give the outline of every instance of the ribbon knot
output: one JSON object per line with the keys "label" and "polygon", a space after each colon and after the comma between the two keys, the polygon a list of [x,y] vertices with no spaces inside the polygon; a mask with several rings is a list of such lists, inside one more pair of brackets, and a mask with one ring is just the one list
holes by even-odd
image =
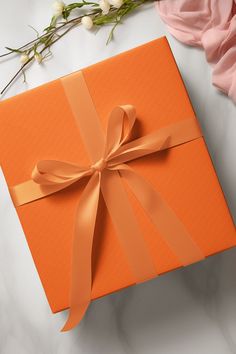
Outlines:
{"label": "ribbon knot", "polygon": [[[74,238],[73,243],[69,317],[63,330],[69,330],[79,323],[87,309],[91,300],[92,278],[91,260],[92,256],[93,242],[100,192],[102,193],[105,202],[116,232],[126,256],[135,283],[141,282],[157,275],[157,271],[131,206],[125,189],[121,180],[124,179],[151,221],[172,251],[184,266],[204,258],[202,252],[192,239],[175,213],[160,195],[150,184],[127,165],[129,161],[200,138],[201,133],[195,119],[190,118],[164,127],[147,135],[129,141],[136,118],[135,108],[130,105],[114,107],[109,117],[103,155],[97,162],[84,167],[69,162],[49,160],[39,161],[33,170],[31,179],[15,186],[10,189],[13,201],[18,206],[37,200],[64,189],[83,178],[88,176],[88,182],[80,198],[76,212]],[[80,93],[86,103],[78,103],[73,84],[68,90],[69,84],[64,83],[70,104],[78,111],[81,105],[90,112],[89,122],[80,116],[84,123],[83,128],[88,132],[86,136],[86,144],[91,146],[98,138],[93,123],[97,124],[99,120],[95,111],[91,109],[92,105],[88,91],[81,75],[79,79],[83,88]],[[90,135],[92,126],[94,136]]]}
{"label": "ribbon knot", "polygon": [[102,158],[99,160],[91,166],[92,171],[102,172],[107,166],[107,163],[105,159],[103,158]]}

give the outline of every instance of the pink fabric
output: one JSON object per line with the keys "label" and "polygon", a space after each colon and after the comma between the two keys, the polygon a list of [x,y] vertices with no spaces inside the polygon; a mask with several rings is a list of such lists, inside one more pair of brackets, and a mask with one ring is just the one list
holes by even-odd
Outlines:
{"label": "pink fabric", "polygon": [[159,0],[156,5],[162,19],[167,25],[169,32],[175,37],[182,42],[189,45],[202,47],[205,51],[207,61],[213,64],[213,69],[212,82],[216,87],[227,94],[236,102],[236,0]]}

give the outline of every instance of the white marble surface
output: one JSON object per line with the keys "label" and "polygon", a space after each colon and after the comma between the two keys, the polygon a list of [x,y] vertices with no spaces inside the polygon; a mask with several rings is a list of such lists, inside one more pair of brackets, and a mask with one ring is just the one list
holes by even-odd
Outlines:
{"label": "white marble surface", "polygon": [[[65,314],[52,315],[45,297],[15,211],[11,203],[3,177],[0,174],[0,354],[181,354],[221,354],[236,353],[236,283],[235,279],[236,261],[236,250],[231,250],[211,258],[199,264],[177,271],[154,280],[98,300],[91,306],[81,325],[69,333],[58,332],[65,319]],[[211,70],[206,63],[203,52],[183,46],[167,34],[169,40],[201,124],[215,166],[233,216],[236,218],[236,158],[236,116],[235,105],[226,97],[218,93],[211,85]],[[28,88],[34,87],[75,70],[163,35],[167,33],[153,6],[149,4],[143,12],[138,12],[125,21],[117,30],[114,42],[107,46],[105,44],[109,29],[101,29],[96,35],[89,33],[82,29],[77,29],[54,47],[55,58],[41,66],[33,65],[27,73],[28,87],[23,86],[21,79],[13,86],[6,96],[12,96]],[[0,46],[9,45],[13,46],[32,38],[33,34],[26,24],[30,24],[40,29],[43,25],[47,25],[50,14],[50,0],[1,0],[0,19]],[[9,61],[2,61],[0,65],[0,86],[4,84],[18,67],[18,60],[14,58]]]}

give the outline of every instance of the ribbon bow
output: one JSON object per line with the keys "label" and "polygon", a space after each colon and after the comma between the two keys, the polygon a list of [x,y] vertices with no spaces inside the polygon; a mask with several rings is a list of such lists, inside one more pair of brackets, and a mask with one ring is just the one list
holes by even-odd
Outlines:
{"label": "ribbon bow", "polygon": [[159,194],[151,185],[134,171],[126,162],[199,138],[201,134],[197,125],[195,119],[187,119],[175,124],[169,125],[157,131],[137,139],[131,140],[131,134],[136,118],[134,106],[127,105],[115,107],[112,111],[109,118],[103,154],[91,165],[83,167],[67,162],[48,160],[38,161],[32,173],[32,179],[11,188],[11,192],[15,205],[21,205],[49,195],[66,188],[85,177],[89,178],[86,186],[81,195],[76,212],[72,259],[72,273],[70,299],[70,310],[68,319],[63,329],[65,331],[70,329],[79,323],[84,315],[91,300],[92,276],[91,264],[93,239],[99,201],[99,196],[101,191],[118,237],[125,253],[136,284],[158,275],[149,253],[134,213],[129,201],[121,179],[124,179],[156,228],[183,265],[198,261],[204,257],[201,251],[191,238],[184,226],[173,211]]}

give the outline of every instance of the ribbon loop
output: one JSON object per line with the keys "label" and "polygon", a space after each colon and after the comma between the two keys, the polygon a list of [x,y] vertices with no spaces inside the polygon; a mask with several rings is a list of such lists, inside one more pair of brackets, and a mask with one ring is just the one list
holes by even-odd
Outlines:
{"label": "ribbon loop", "polygon": [[92,170],[86,167],[81,167],[71,163],[61,161],[47,160],[42,160],[37,163],[33,170],[32,175],[32,180],[36,183],[42,185],[66,184],[69,182],[74,182],[80,179],[86,175],[92,174]]}
{"label": "ribbon loop", "polygon": [[106,140],[105,151],[105,156],[109,157],[123,144],[127,141],[130,136],[133,127],[136,119],[136,111],[133,105],[125,105],[123,106],[118,106],[113,109],[110,115],[108,123]]}
{"label": "ribbon loop", "polygon": [[122,146],[114,153],[112,158],[110,158],[110,166],[114,166],[118,164],[130,161],[155,152],[160,151],[167,147],[169,138],[169,136],[161,136],[158,131],[153,134],[147,135],[143,137],[132,141]]}

